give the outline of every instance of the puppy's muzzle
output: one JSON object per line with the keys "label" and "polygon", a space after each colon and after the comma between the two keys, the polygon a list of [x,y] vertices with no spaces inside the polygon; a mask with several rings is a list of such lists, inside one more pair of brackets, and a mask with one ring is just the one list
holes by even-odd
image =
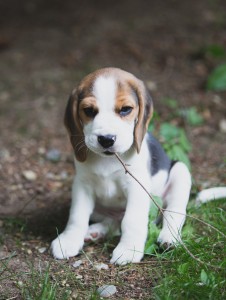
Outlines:
{"label": "puppy's muzzle", "polygon": [[113,146],[116,140],[116,136],[114,135],[106,135],[102,136],[103,135],[97,137],[98,141],[99,144],[105,149],[107,149]]}

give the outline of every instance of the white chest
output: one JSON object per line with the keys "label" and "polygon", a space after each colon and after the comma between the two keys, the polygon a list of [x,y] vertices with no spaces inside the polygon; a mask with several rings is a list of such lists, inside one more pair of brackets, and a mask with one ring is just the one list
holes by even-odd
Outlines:
{"label": "white chest", "polygon": [[92,193],[97,203],[101,203],[102,205],[107,206],[124,207],[126,202],[125,176],[122,176],[121,172],[117,172],[116,174],[107,177],[105,176],[91,176],[90,181],[90,186],[92,190]]}

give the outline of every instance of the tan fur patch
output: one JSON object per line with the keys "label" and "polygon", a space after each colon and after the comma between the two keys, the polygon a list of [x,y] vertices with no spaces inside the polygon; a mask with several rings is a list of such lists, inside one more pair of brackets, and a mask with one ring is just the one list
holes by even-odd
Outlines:
{"label": "tan fur patch", "polygon": [[127,83],[121,84],[122,83],[118,84],[118,90],[116,98],[115,111],[118,115],[119,114],[122,108],[125,107],[132,107],[132,111],[128,115],[121,117],[124,119],[128,121],[134,121],[136,118],[137,117],[139,108],[131,92],[131,88]]}
{"label": "tan fur patch", "polygon": [[88,97],[81,100],[81,102],[79,104],[79,116],[82,123],[84,125],[91,121],[92,121],[93,118],[88,117],[85,113],[84,110],[86,108],[92,108],[93,110],[98,112],[98,108],[96,103],[96,99],[93,97]]}

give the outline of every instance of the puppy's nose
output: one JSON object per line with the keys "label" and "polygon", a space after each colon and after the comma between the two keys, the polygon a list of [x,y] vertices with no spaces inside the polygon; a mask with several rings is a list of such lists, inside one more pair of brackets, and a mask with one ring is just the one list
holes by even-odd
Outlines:
{"label": "puppy's nose", "polygon": [[112,146],[114,145],[112,144],[114,144],[116,140],[116,136],[114,135],[107,135],[103,136],[98,136],[98,141],[101,146],[106,149]]}

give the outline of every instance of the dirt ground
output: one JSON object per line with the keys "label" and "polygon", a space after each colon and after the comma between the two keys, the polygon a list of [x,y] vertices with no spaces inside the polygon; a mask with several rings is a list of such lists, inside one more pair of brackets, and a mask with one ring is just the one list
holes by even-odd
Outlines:
{"label": "dirt ground", "polygon": [[[91,1],[29,0],[0,0],[1,17],[0,22],[0,169],[0,231],[2,242],[0,246],[0,257],[4,257],[16,250],[17,255],[11,262],[16,270],[18,265],[23,265],[28,256],[36,260],[48,261],[51,256],[46,252],[41,259],[38,247],[47,247],[56,234],[56,227],[61,230],[66,223],[70,199],[70,190],[71,180],[74,172],[71,148],[62,122],[64,110],[69,93],[80,79],[88,73],[100,67],[111,66],[119,67],[133,73],[146,82],[151,91],[156,109],[163,120],[168,118],[168,108],[164,102],[164,98],[172,98],[177,100],[181,108],[196,106],[206,122],[200,127],[188,127],[186,131],[193,146],[190,156],[196,188],[226,185],[225,164],[226,133],[219,125],[226,117],[226,93],[206,92],[205,85],[208,74],[221,61],[202,54],[202,49],[207,46],[217,44],[226,47],[226,1],[193,0],[189,1],[170,0],[162,1],[131,1],[127,0],[117,1],[96,0]],[[20,233],[6,230],[4,225],[6,218],[14,216],[26,220],[27,236]],[[122,288],[116,296],[122,299],[145,298],[144,290],[145,280],[142,281],[136,292],[129,294]],[[59,151],[55,163],[47,156],[51,149]],[[11,295],[16,297],[18,292],[9,281],[9,287],[12,291]],[[17,241],[22,236],[24,246],[18,247]],[[32,176],[27,175],[26,171],[33,171]],[[137,274],[132,273],[131,278],[136,278]],[[89,277],[85,283],[89,286]]]}

